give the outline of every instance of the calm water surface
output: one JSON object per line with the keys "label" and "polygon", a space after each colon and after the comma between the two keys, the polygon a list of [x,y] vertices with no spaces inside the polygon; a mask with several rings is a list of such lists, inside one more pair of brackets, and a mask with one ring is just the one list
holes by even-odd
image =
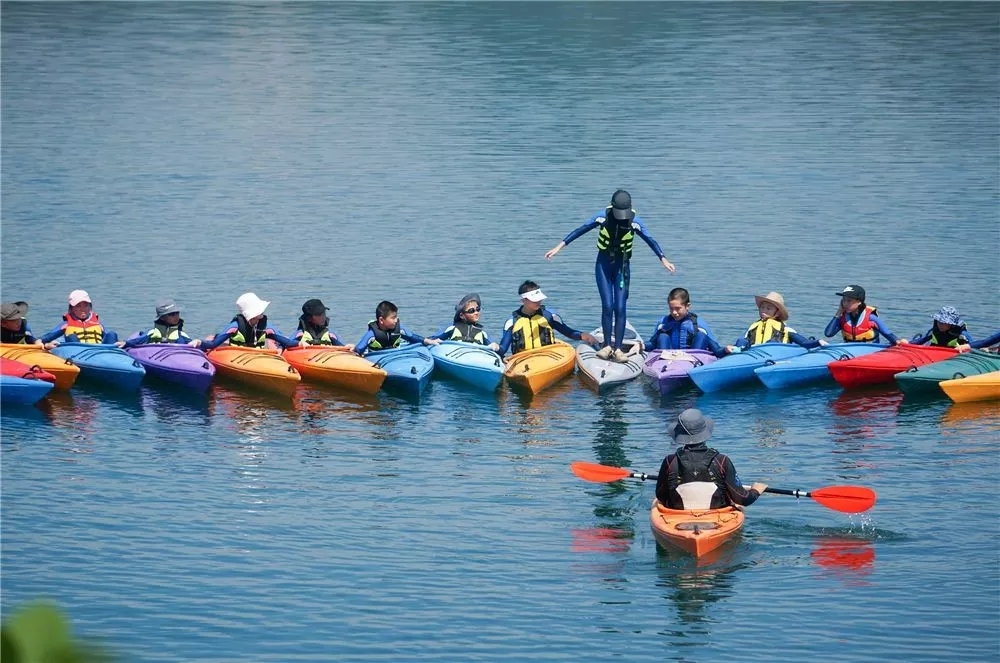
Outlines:
{"label": "calm water surface", "polygon": [[[630,319],[647,335],[663,313],[669,288],[688,287],[698,313],[728,342],[754,318],[753,294],[781,290],[798,331],[818,336],[836,307],[839,287],[860,282],[896,334],[922,333],[940,305],[957,305],[978,337],[1000,327],[998,185],[1000,10],[992,4],[113,4],[2,4],[2,297],[29,300],[36,332],[56,324],[70,289],[86,288],[107,325],[126,334],[149,325],[157,297],[176,296],[189,330],[203,336],[231,319],[235,297],[250,289],[271,302],[269,318],[289,333],[304,299],[319,296],[333,309],[334,327],[351,341],[360,336],[378,300],[392,299],[408,327],[428,334],[450,320],[453,302],[472,289],[483,295],[485,325],[497,335],[524,278],[537,279],[570,323],[585,330],[599,326],[591,234],[546,263],[544,252],[624,186],[679,272],[669,276],[642,245],[634,257]],[[906,399],[891,389],[847,393],[831,387],[772,393],[756,388],[705,396],[691,390],[663,399],[641,380],[599,396],[574,376],[531,400],[506,388],[489,396],[437,379],[419,402],[304,387],[289,402],[221,386],[195,399],[150,385],[131,397],[80,386],[32,408],[2,411],[2,610],[45,595],[66,606],[77,628],[136,661],[475,660],[732,660],[886,661],[995,660],[1000,654],[1000,509],[996,501],[1000,406]],[[768,495],[753,507],[740,541],[703,563],[657,549],[648,526],[650,484],[585,484],[567,471],[573,459],[655,470],[668,450],[663,427],[672,414],[694,404],[718,420],[714,443],[734,456],[744,478],[793,489],[855,483],[876,488],[880,501],[871,513],[850,518],[810,502]]]}

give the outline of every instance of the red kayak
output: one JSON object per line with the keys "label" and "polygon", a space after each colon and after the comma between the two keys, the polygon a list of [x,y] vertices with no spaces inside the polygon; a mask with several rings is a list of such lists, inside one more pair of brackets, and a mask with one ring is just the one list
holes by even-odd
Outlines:
{"label": "red kayak", "polygon": [[892,382],[896,374],[927,364],[947,359],[958,353],[955,348],[906,344],[892,347],[870,354],[841,361],[833,361],[827,365],[835,381],[845,388],[850,388]]}
{"label": "red kayak", "polygon": [[29,379],[38,379],[53,383],[57,380],[54,374],[44,371],[37,366],[33,366],[14,360],[3,357],[0,357],[0,374],[15,377]]}

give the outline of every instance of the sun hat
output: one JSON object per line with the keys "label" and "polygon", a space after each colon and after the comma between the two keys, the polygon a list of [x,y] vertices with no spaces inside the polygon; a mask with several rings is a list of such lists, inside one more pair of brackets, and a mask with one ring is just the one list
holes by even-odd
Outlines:
{"label": "sun hat", "polygon": [[18,320],[24,318],[28,311],[29,307],[27,302],[21,301],[9,302],[0,305],[0,319],[5,320]]}
{"label": "sun hat", "polygon": [[520,295],[521,298],[537,303],[547,299],[547,297],[540,288],[538,288],[521,294]]}
{"label": "sun hat", "polygon": [[964,326],[965,324],[956,308],[951,306],[943,306],[934,316],[934,320],[946,324],[958,326]]}
{"label": "sun hat", "polygon": [[667,434],[680,444],[690,445],[703,442],[710,438],[714,428],[714,420],[704,415],[699,409],[689,408],[678,414],[676,420],[667,426]]}
{"label": "sun hat", "polygon": [[620,189],[613,194],[611,201],[612,205],[612,214],[615,219],[621,221],[631,221],[635,216],[630,195],[626,190]]}
{"label": "sun hat", "polygon": [[321,300],[313,298],[306,301],[302,306],[302,312],[306,315],[323,315],[329,308],[325,306]]}
{"label": "sun hat", "polygon": [[179,313],[180,309],[176,304],[173,299],[165,299],[163,300],[159,300],[156,305],[156,314],[158,318],[173,313]]}
{"label": "sun hat", "polygon": [[789,315],[787,308],[785,306],[783,297],[779,292],[772,291],[765,295],[755,295],[755,301],[758,308],[759,308],[762,302],[768,302],[774,305],[778,310],[777,320],[784,321],[788,319]]}
{"label": "sun hat", "polygon": [[269,301],[261,300],[254,292],[249,292],[242,295],[236,300],[236,304],[240,313],[247,319],[253,318],[263,314],[270,303]]}
{"label": "sun hat", "polygon": [[481,298],[476,292],[467,294],[456,304],[455,309],[456,313],[462,312],[470,302],[475,302],[478,307],[482,306]]}
{"label": "sun hat", "polygon": [[68,297],[69,306],[74,306],[82,302],[93,303],[88,293],[84,290],[73,290]]}

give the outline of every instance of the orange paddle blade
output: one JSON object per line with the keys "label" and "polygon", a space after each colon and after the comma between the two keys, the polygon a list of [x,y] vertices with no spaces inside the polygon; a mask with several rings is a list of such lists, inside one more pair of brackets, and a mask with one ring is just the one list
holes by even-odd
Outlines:
{"label": "orange paddle blade", "polygon": [[858,513],[866,511],[874,506],[877,498],[875,491],[869,488],[858,486],[830,486],[810,491],[809,496],[817,502],[831,509],[847,513]]}
{"label": "orange paddle blade", "polygon": [[623,479],[631,476],[631,470],[580,461],[571,463],[571,471],[580,478],[588,481],[605,483]]}

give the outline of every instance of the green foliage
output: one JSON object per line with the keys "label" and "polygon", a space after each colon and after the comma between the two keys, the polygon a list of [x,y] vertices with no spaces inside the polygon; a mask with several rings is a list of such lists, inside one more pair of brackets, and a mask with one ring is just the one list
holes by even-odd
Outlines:
{"label": "green foliage", "polygon": [[0,628],[0,659],[4,663],[111,663],[116,659],[100,646],[74,639],[68,618],[54,605],[47,602],[35,602],[18,609]]}

